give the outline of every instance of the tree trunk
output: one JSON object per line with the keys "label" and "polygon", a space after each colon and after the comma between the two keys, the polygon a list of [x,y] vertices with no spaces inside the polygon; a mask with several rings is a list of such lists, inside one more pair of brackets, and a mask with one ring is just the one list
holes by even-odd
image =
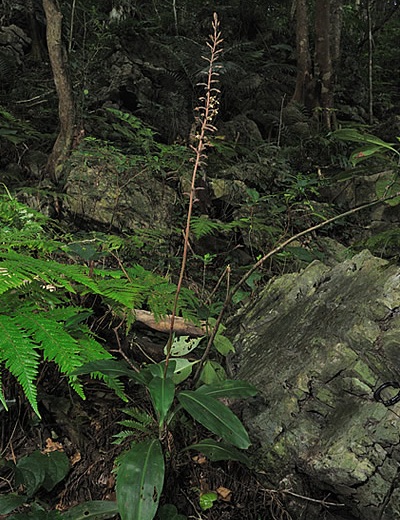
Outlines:
{"label": "tree trunk", "polygon": [[307,9],[307,0],[297,0],[296,5],[296,39],[297,61],[297,74],[295,91],[292,98],[292,101],[300,103],[310,108],[310,94],[313,89],[312,86],[311,60],[310,56],[309,39],[308,14]]}
{"label": "tree trunk", "polygon": [[35,14],[35,8],[32,0],[26,0],[26,10],[29,28],[29,34],[32,42],[31,45],[31,58],[34,62],[39,63],[43,61],[44,47],[41,40],[39,28],[37,20]]}
{"label": "tree trunk", "polygon": [[318,95],[321,114],[321,119],[323,124],[326,129],[331,130],[333,117],[333,73],[330,46],[330,0],[316,0],[315,7],[315,55],[316,67],[318,71],[317,77],[319,82],[318,89]]}
{"label": "tree trunk", "polygon": [[62,17],[57,0],[43,0],[43,7],[46,15],[47,27],[47,45],[56,89],[59,100],[59,116],[60,126],[59,133],[47,162],[46,170],[48,174],[53,181],[58,182],[61,176],[63,165],[69,154],[72,146],[75,127],[75,108],[72,90],[72,86],[68,75],[66,55],[62,43]]}
{"label": "tree trunk", "polygon": [[367,0],[366,3],[367,16],[368,30],[368,82],[369,86],[368,90],[369,96],[369,111],[369,124],[372,125],[373,123],[373,45],[372,22],[372,16],[371,11],[370,0]]}
{"label": "tree trunk", "polygon": [[330,34],[331,44],[330,49],[333,68],[337,76],[337,70],[334,69],[340,57],[341,36],[343,15],[343,0],[331,0],[331,23]]}

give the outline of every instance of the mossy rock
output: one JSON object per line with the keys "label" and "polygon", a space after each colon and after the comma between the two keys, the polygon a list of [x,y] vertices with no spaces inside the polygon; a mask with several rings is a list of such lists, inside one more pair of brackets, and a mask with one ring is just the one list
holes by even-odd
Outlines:
{"label": "mossy rock", "polygon": [[[299,274],[289,274],[271,281],[256,300],[241,310],[232,323],[237,332],[234,342],[237,353],[238,378],[247,380],[259,388],[261,395],[244,409],[244,419],[254,443],[254,457],[260,470],[268,476],[268,484],[279,490],[284,482],[297,494],[320,498],[330,494],[341,507],[331,509],[328,518],[349,518],[367,520],[391,520],[399,517],[400,499],[396,486],[400,465],[400,404],[388,407],[374,399],[374,390],[386,381],[400,381],[399,353],[400,349],[400,268],[364,252],[331,268],[316,260]],[[327,509],[322,501],[313,505],[309,502],[306,518],[312,520],[322,518]],[[304,507],[304,500],[289,500],[296,519]]]}

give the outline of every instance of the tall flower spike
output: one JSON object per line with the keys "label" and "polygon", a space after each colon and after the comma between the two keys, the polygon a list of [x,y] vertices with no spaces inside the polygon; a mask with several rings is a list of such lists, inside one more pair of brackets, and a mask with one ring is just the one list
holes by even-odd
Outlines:
{"label": "tall flower spike", "polygon": [[189,244],[189,237],[192,213],[196,191],[195,184],[199,167],[203,164],[207,157],[206,152],[206,148],[209,144],[207,138],[207,134],[214,132],[216,129],[213,123],[218,113],[219,104],[218,97],[220,91],[216,86],[218,83],[218,71],[219,67],[216,63],[222,51],[221,45],[223,41],[219,28],[220,24],[216,13],[213,14],[212,32],[207,43],[209,50],[209,57],[203,56],[203,59],[208,62],[208,68],[206,81],[198,84],[204,88],[205,92],[199,99],[199,104],[195,110],[198,113],[194,124],[196,129],[192,138],[192,143],[191,147],[195,153],[188,207],[186,226],[184,234],[184,245],[179,279],[175,296],[174,305],[171,317],[169,339],[167,345],[167,353],[165,367],[166,370],[170,356],[172,344],[175,319],[179,296],[181,289],[187,261],[187,256]]}

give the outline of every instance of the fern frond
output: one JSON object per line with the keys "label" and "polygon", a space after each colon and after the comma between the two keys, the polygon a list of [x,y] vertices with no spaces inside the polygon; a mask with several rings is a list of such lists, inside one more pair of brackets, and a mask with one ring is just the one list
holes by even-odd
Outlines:
{"label": "fern frond", "polygon": [[63,324],[49,318],[43,313],[20,314],[17,318],[20,327],[26,330],[29,335],[43,350],[45,360],[54,361],[59,367],[64,374],[69,374],[82,364],[78,342],[69,334],[65,330]]}
{"label": "fern frond", "polygon": [[37,415],[40,416],[37,405],[37,392],[35,384],[35,380],[37,376],[40,359],[36,343],[34,343],[25,330],[21,329],[12,317],[4,315],[0,315],[0,361],[5,361],[5,366],[16,379],[22,387],[25,395]]}
{"label": "fern frond", "polygon": [[136,281],[129,282],[127,279],[113,279],[111,280],[99,280],[98,283],[97,293],[103,296],[121,304],[130,309],[141,306],[144,300],[144,294],[146,291],[146,287]]}
{"label": "fern frond", "polygon": [[[87,325],[81,324],[79,327],[79,338],[76,332],[75,333],[80,349],[80,365],[94,361],[112,359],[112,355],[107,351],[103,347],[95,338]],[[102,380],[108,387],[114,391],[116,395],[126,402],[128,400],[125,394],[123,383],[118,378],[109,376],[100,372],[95,372],[90,375],[96,379]],[[69,376],[69,382],[75,390],[78,383],[74,376]]]}
{"label": "fern frond", "polygon": [[55,286],[62,287],[68,291],[74,293],[76,292],[73,283],[80,284],[92,290],[93,292],[98,293],[98,289],[94,280],[88,276],[88,268],[84,266],[63,264],[53,261],[48,261],[36,258],[29,257],[14,251],[7,251],[5,252],[0,252],[0,295],[8,290],[36,280],[41,280],[47,284],[54,284]]}
{"label": "fern frond", "polygon": [[149,427],[154,423],[152,416],[145,412],[136,408],[129,408],[121,410],[128,416],[132,417],[132,419],[126,419],[118,422],[118,424],[127,428],[130,428],[130,430],[124,430],[113,436],[116,440],[112,444],[120,444],[127,438],[135,434],[135,430],[140,431],[146,433],[149,431]]}
{"label": "fern frond", "polygon": [[135,434],[134,433],[132,430],[128,430],[126,431],[122,431],[117,434],[116,434],[112,436],[116,439],[111,443],[114,444],[118,445],[121,444],[125,440]]}
{"label": "fern frond", "polygon": [[100,372],[95,372],[90,374],[92,378],[102,380],[109,388],[115,392],[115,394],[125,402],[128,402],[128,399],[126,395],[123,383],[117,378],[108,376]]}
{"label": "fern frond", "polygon": [[204,237],[204,236],[213,234],[216,231],[221,229],[221,223],[212,220],[205,216],[198,217],[194,216],[191,222],[191,228],[194,234],[197,239]]}
{"label": "fern frond", "polygon": [[8,411],[8,407],[5,395],[4,394],[2,386],[2,374],[0,370],[0,402],[6,411]]}
{"label": "fern frond", "polygon": [[148,426],[150,425],[152,421],[150,420],[143,423],[139,423],[138,421],[132,420],[124,420],[117,423],[123,426],[132,429],[136,429],[140,431],[146,432],[148,430]]}

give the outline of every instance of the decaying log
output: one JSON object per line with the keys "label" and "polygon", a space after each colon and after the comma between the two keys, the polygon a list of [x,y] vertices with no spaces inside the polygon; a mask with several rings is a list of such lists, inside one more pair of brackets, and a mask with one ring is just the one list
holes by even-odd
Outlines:
{"label": "decaying log", "polygon": [[[133,312],[137,321],[145,325],[154,330],[161,332],[168,333],[170,330],[171,316],[166,316],[162,319],[158,321],[155,318],[153,313],[144,310],[134,309]],[[192,323],[186,321],[180,317],[176,317],[174,323],[174,332],[178,335],[186,335],[196,337],[200,337],[206,335],[206,326],[203,322],[201,326],[197,326]]]}

